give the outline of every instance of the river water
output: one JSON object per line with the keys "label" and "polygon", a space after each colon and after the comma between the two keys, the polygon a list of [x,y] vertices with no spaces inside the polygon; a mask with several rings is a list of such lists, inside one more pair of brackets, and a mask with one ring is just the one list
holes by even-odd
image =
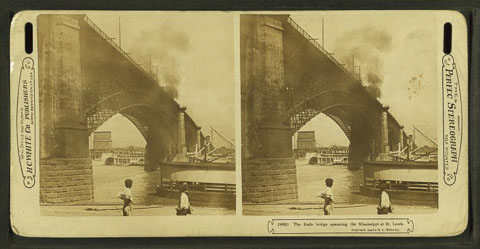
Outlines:
{"label": "river water", "polygon": [[355,204],[367,201],[362,196],[358,195],[360,185],[363,181],[363,170],[348,170],[346,165],[309,165],[308,162],[297,161],[297,174],[298,196],[300,202],[318,203],[320,199],[319,195],[326,188],[325,181],[326,178],[332,178],[334,181],[332,189],[336,203],[351,204]]}
{"label": "river water", "polygon": [[147,172],[143,168],[143,166],[129,166],[107,165],[93,165],[94,193],[95,202],[101,204],[117,204],[123,201],[116,196],[125,188],[124,183],[125,179],[129,179],[133,180],[132,193],[135,204],[140,205],[174,205],[179,201],[159,197],[153,194],[156,192],[156,185],[160,183],[160,171]]}
{"label": "river water", "polygon": [[[346,165],[309,165],[307,161],[298,160],[296,161],[297,175],[298,197],[300,202],[315,203],[321,202],[320,194],[326,188],[325,181],[326,178],[332,178],[334,181],[332,189],[336,205],[337,204],[349,205],[364,204],[378,204],[380,198],[374,197],[368,197],[359,194],[361,184],[363,184],[363,169],[353,170],[349,170]],[[411,206],[418,206],[436,208],[436,204],[418,201],[402,200],[391,200],[392,204],[396,205]]]}
{"label": "river water", "polygon": [[[325,189],[325,179],[329,177],[334,179],[333,190],[336,205],[377,204],[379,200],[377,197],[368,197],[359,195],[359,188],[363,181],[363,170],[349,170],[346,165],[309,165],[308,162],[297,160],[297,181],[299,202],[306,203],[323,203],[323,201],[319,196],[321,192]],[[147,205],[177,205],[177,200],[162,198],[155,195],[156,189],[156,185],[160,183],[160,171],[147,172],[143,170],[143,166],[93,165],[94,189],[95,203],[102,203],[117,204],[122,202],[116,195],[124,189],[124,181],[128,178],[133,180],[132,192],[136,204]],[[419,206],[436,207],[429,203],[415,202],[402,200],[391,200],[394,205]]]}

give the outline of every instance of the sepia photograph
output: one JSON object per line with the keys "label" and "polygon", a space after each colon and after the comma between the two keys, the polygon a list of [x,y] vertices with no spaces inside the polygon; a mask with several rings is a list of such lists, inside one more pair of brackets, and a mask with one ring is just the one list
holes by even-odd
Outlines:
{"label": "sepia photograph", "polygon": [[37,16],[40,126],[40,161],[39,174],[41,215],[50,216],[123,216],[186,215],[234,215],[236,198],[233,84],[233,16],[220,13],[209,15],[174,13],[91,12],[87,14],[46,14]]}
{"label": "sepia photograph", "polygon": [[401,14],[326,12],[317,14],[294,12],[290,14],[243,14],[240,18],[242,125],[242,165],[243,215],[333,215],[420,214],[436,213],[438,207],[438,118],[436,60],[438,43],[435,39],[435,15],[426,16],[418,13]]}
{"label": "sepia photograph", "polygon": [[469,219],[469,122],[467,26],[461,13],[453,11],[79,11],[22,11],[12,17],[10,36],[10,220],[13,233],[27,237],[68,238],[101,237],[334,236],[414,237],[458,235],[466,229]]}

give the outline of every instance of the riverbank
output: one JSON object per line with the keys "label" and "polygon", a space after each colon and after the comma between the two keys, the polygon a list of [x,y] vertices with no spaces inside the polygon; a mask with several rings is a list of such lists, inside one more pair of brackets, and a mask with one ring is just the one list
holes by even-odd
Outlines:
{"label": "riverbank", "polygon": [[[73,206],[45,205],[40,206],[40,214],[46,216],[122,216],[122,205],[113,205],[109,204],[101,205],[77,205]],[[161,216],[165,215],[176,216],[175,205],[134,205],[132,216]],[[192,207],[193,209],[192,215],[235,215],[235,210],[220,208],[196,207]]]}
{"label": "riverbank", "polygon": [[[332,189],[335,201],[334,208],[334,215],[376,215],[376,208],[379,202],[379,196],[375,197],[360,195],[360,187],[363,182],[363,169],[349,170],[346,165],[309,165],[307,162],[296,160],[298,201],[289,203],[250,204],[246,203],[243,204],[243,215],[250,215],[323,215],[323,199],[318,196],[325,190],[325,178],[332,178],[334,181]],[[437,212],[438,208],[438,203],[429,201],[401,200],[391,199],[395,214],[424,214]]]}
{"label": "riverbank", "polygon": [[[243,204],[243,215],[268,216],[291,216],[314,215],[323,215],[323,205],[321,204],[316,205],[312,204]],[[377,215],[377,205],[371,204],[358,204],[356,205],[340,205],[334,206],[333,215]],[[393,214],[429,214],[437,212],[437,209],[429,206],[393,206]]]}
{"label": "riverbank", "polygon": [[142,166],[98,165],[93,165],[94,193],[95,202],[99,204],[112,203],[121,203],[121,200],[117,196],[125,187],[124,183],[125,179],[130,179],[133,181],[132,190],[132,194],[134,199],[134,203],[138,205],[165,205],[164,200],[155,196],[156,189],[156,185],[160,183],[160,178],[161,174],[159,170],[150,172],[144,170]]}
{"label": "riverbank", "polygon": [[[144,171],[143,166],[97,165],[93,165],[94,193],[94,203],[86,205],[44,205],[40,206],[41,214],[47,216],[122,216],[122,200],[117,197],[118,195],[125,187],[124,183],[125,179],[130,179],[133,181],[132,192],[134,203],[134,216],[151,216],[176,215],[175,208],[178,204],[178,198],[166,198],[156,195],[156,187],[160,180],[161,172],[157,170],[152,172]],[[222,207],[201,207],[193,206],[193,215],[235,215],[235,210]]]}

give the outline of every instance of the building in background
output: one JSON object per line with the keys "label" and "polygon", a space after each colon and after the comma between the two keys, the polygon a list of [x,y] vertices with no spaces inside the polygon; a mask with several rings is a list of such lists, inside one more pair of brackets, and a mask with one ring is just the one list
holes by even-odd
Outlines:
{"label": "building in background", "polygon": [[296,158],[304,158],[307,153],[315,152],[316,147],[315,132],[316,131],[298,131],[297,133],[297,137],[295,153]]}
{"label": "building in background", "polygon": [[95,131],[93,138],[92,147],[90,150],[91,157],[94,163],[94,164],[119,165],[143,165],[145,160],[145,148],[137,146],[131,146],[114,148],[112,145],[111,131]]}
{"label": "building in background", "polygon": [[103,153],[108,153],[112,151],[112,144],[111,131],[95,131],[94,134],[93,138],[92,147],[90,151],[91,155],[91,157],[93,160],[101,158]]}

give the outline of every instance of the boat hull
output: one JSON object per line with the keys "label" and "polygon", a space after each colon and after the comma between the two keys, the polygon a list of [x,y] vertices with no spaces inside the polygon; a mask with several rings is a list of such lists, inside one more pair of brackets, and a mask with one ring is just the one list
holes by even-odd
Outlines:
{"label": "boat hull", "polygon": [[364,179],[363,184],[360,188],[360,194],[367,196],[380,197],[380,186],[384,185],[391,199],[397,199],[432,202],[438,202],[438,162],[434,161],[428,162],[404,161],[399,162],[389,161],[368,161],[364,163]]}
{"label": "boat hull", "polygon": [[[421,201],[434,203],[438,203],[438,192],[415,191],[407,190],[385,190],[389,194],[389,198],[393,200],[398,200]],[[381,192],[378,188],[374,188],[362,186],[360,186],[360,194],[365,196],[374,197],[380,197]]]}

